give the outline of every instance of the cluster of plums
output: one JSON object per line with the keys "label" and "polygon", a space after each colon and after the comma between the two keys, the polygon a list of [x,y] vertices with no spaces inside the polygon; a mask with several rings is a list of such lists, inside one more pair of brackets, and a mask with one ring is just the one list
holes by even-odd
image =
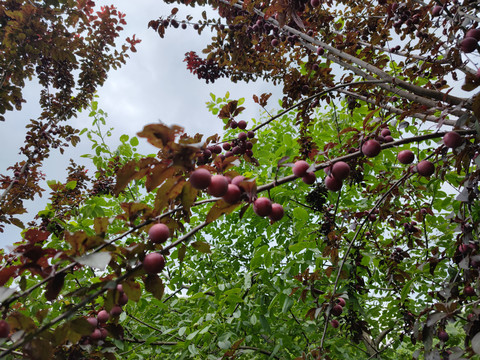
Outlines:
{"label": "cluster of plums", "polygon": [[[157,252],[155,252],[146,255],[142,263],[144,271],[148,274],[155,274],[160,273],[164,269],[165,265],[165,259],[163,255]],[[149,239],[152,243],[157,244],[165,243],[170,236],[170,231],[167,225],[160,223],[156,223],[149,228],[148,235]]]}
{"label": "cluster of plums", "polygon": [[109,313],[105,308],[101,310],[94,316],[90,316],[85,319],[94,327],[94,329],[91,334],[83,340],[83,344],[88,344],[92,341],[96,341],[103,340],[108,336],[108,332],[103,325],[112,317],[119,316],[122,312],[122,306],[128,303],[128,297],[125,293],[121,284],[118,284],[116,288],[116,293],[117,291],[119,296],[118,299],[117,304],[113,306]]}
{"label": "cluster of plums", "polygon": [[[336,299],[336,304],[333,306],[331,310],[331,314],[338,317],[339,316],[343,313],[343,308],[345,307],[346,303],[344,299],[340,297]],[[339,326],[339,322],[337,319],[333,319],[330,323],[332,327],[336,328]]]}
{"label": "cluster of plums", "polygon": [[[222,160],[231,156],[245,155],[249,157],[253,157],[253,144],[250,140],[255,137],[255,132],[251,130],[246,132],[240,132],[235,139],[230,142],[226,142],[221,146],[217,144],[209,146],[201,151],[197,158],[197,165],[203,165],[209,163],[213,160],[213,154],[217,154]],[[244,120],[237,121],[233,120],[230,123],[230,127],[234,129],[238,128],[242,130],[246,129],[248,123]],[[225,152],[226,153],[222,154],[222,147]]]}
{"label": "cluster of plums", "polygon": [[480,29],[474,28],[467,31],[464,38],[460,41],[459,46],[460,50],[466,53],[470,53],[476,50],[478,46],[478,43],[480,39]]}
{"label": "cluster of plums", "polygon": [[[330,167],[326,169],[327,175],[325,179],[325,185],[328,190],[336,192],[340,190],[343,184],[343,180],[349,176],[350,172],[350,168],[348,164],[342,161],[338,161]],[[375,157],[380,153],[381,149],[380,141],[385,142],[389,142],[394,141],[389,129],[383,129],[380,136],[378,136],[378,140],[372,139],[365,141],[361,148],[362,153],[368,157]],[[293,174],[297,177],[301,177],[306,184],[313,184],[315,181],[315,175],[310,166],[306,161],[300,160],[293,165]],[[450,131],[444,135],[443,140],[444,145],[448,148],[455,149],[462,145],[463,139],[456,131]],[[426,177],[433,175],[435,171],[435,167],[433,163],[427,160],[422,160],[414,168],[419,175]],[[403,150],[398,153],[397,158],[400,163],[405,164],[410,164],[414,161],[415,157],[414,153],[410,150]]]}
{"label": "cluster of plums", "polygon": [[[240,201],[245,190],[243,188],[241,183],[246,180],[244,176],[239,175],[232,178],[222,175],[213,175],[206,169],[201,168],[192,172],[189,180],[192,186],[193,187],[199,190],[206,190],[208,194],[216,197],[220,197],[226,202],[230,204],[234,204]],[[273,203],[267,198],[261,197],[255,200],[253,204],[254,212],[258,215],[264,217],[268,216],[273,222],[278,221],[283,217],[284,213],[283,207],[279,204]]]}
{"label": "cluster of plums", "polygon": [[391,259],[397,263],[401,263],[405,258],[405,257],[409,257],[409,254],[401,248],[400,247],[396,247],[391,255]]}
{"label": "cluster of plums", "polygon": [[108,336],[108,332],[102,325],[106,323],[110,317],[110,314],[106,310],[102,310],[98,312],[96,317],[92,316],[85,319],[94,327],[94,329],[91,334],[82,341],[83,344],[86,345],[92,341],[96,341],[103,340]]}
{"label": "cluster of plums", "polygon": [[314,183],[316,179],[316,176],[314,172],[306,161],[302,160],[300,160],[295,163],[292,169],[293,173],[296,177],[302,178],[302,181],[308,185],[310,185]]}

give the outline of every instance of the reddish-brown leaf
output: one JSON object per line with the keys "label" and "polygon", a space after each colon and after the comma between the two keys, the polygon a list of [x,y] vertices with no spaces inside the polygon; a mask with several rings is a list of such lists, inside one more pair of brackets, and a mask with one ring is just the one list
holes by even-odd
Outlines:
{"label": "reddish-brown leaf", "polygon": [[472,109],[474,113],[478,120],[479,118],[480,120],[480,94],[478,94],[473,98]]}
{"label": "reddish-brown leaf", "polygon": [[121,219],[128,220],[131,224],[137,219],[141,217],[149,217],[152,211],[152,210],[147,204],[136,202],[129,203],[122,203],[121,206],[125,213],[116,217]]}
{"label": "reddish-brown leaf", "polygon": [[145,287],[146,291],[150,292],[153,296],[159,300],[161,300],[163,296],[164,292],[164,285],[161,279],[156,275],[148,275],[145,279]]}
{"label": "reddish-brown leaf", "polygon": [[182,191],[185,180],[180,176],[176,176],[178,177],[168,178],[160,188],[158,188],[156,197],[155,201],[154,214],[155,216],[161,213],[165,207],[169,204],[170,200],[175,199]]}
{"label": "reddish-brown leaf", "polygon": [[28,333],[36,329],[36,326],[33,320],[30,316],[23,315],[23,314],[18,312],[14,312],[8,316],[7,321],[12,329],[22,330]]}
{"label": "reddish-brown leaf", "polygon": [[16,274],[20,266],[15,265],[13,266],[7,267],[0,270],[0,286],[2,286],[12,277]]}
{"label": "reddish-brown leaf", "polygon": [[26,240],[31,243],[35,243],[43,241],[49,238],[50,232],[36,229],[30,229],[25,232],[24,236],[25,240]]}
{"label": "reddish-brown leaf", "polygon": [[67,251],[67,254],[72,256],[76,256],[83,255],[85,252],[85,243],[87,238],[87,234],[83,231],[76,231],[78,232],[71,234],[73,233],[66,232],[65,235],[65,241],[70,244],[71,248],[71,250]]}
{"label": "reddish-brown leaf", "polygon": [[180,262],[183,262],[184,256],[185,258],[186,249],[187,249],[185,245],[183,243],[178,250],[178,258]]}
{"label": "reddish-brown leaf", "polygon": [[134,160],[130,160],[132,161],[127,162],[121,169],[117,171],[116,176],[116,182],[114,190],[114,194],[117,195],[122,191],[125,189],[128,184],[135,176],[137,172],[136,168],[138,163]]}
{"label": "reddish-brown leaf", "polygon": [[184,132],[184,130],[182,127],[174,125],[170,127],[163,124],[151,124],[145,126],[143,130],[136,134],[140,137],[147,138],[147,141],[157,148],[162,149],[170,142],[174,142],[176,136]]}
{"label": "reddish-brown leaf", "polygon": [[40,338],[35,338],[24,347],[25,352],[28,354],[28,358],[34,360],[51,360],[53,357],[53,351],[52,344],[48,340]]}
{"label": "reddish-brown leaf", "polygon": [[155,166],[147,176],[146,181],[146,188],[149,193],[151,191],[160,185],[168,178],[172,177],[176,170],[174,167],[168,167],[164,164],[160,164]]}
{"label": "reddish-brown leaf", "polygon": [[60,273],[55,275],[53,279],[50,280],[47,284],[45,294],[46,299],[49,301],[55,300],[58,296],[60,292],[63,287],[65,278],[65,273]]}
{"label": "reddish-brown leaf", "polygon": [[191,245],[198,251],[202,253],[211,253],[210,245],[208,243],[201,241],[196,241],[191,244]]}
{"label": "reddish-brown leaf", "polygon": [[240,204],[230,204],[221,199],[220,198],[212,207],[207,215],[206,222],[210,223],[214,221],[222,215],[224,214],[228,214],[234,211]]}

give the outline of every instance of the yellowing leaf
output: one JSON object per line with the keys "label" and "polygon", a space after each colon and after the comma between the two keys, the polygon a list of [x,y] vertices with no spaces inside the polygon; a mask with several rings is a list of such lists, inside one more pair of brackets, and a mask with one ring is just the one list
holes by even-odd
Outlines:
{"label": "yellowing leaf", "polygon": [[191,244],[195,249],[203,253],[211,253],[210,246],[208,243],[201,241],[196,241]]}

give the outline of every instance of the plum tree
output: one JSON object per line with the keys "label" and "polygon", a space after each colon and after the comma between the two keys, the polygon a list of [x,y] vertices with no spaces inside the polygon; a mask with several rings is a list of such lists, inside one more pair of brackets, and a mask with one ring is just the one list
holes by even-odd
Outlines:
{"label": "plum tree", "polygon": [[115,317],[119,316],[123,311],[122,307],[118,305],[114,305],[110,311],[110,316]]}
{"label": "plum tree", "polygon": [[10,326],[4,319],[0,320],[0,338],[6,338],[9,336],[10,332]]}
{"label": "plum tree", "polygon": [[[462,97],[452,89],[462,87],[466,94],[480,86],[475,58],[478,51],[477,10],[473,2],[426,3],[418,2],[333,2],[214,1],[190,1],[189,6],[213,6],[197,21],[188,14],[183,21],[178,8],[148,24],[162,38],[169,30],[191,28],[197,33],[214,32],[201,57],[192,51],[185,54],[186,69],[209,83],[221,78],[249,82],[261,78],[278,84],[283,93],[273,110],[269,94],[254,95],[252,101],[264,110],[247,133],[243,114],[245,100],[213,95],[206,106],[224,127],[223,134],[189,135],[180,127],[158,123],[147,125],[136,135],[157,148],[157,154],[146,156],[137,153],[138,138],[122,135],[122,146],[111,152],[103,127],[106,116],[94,101],[89,109],[93,127],[83,132],[92,145],[93,172],[72,162],[65,182],[48,181],[48,205],[25,225],[15,217],[26,209],[20,202],[42,192],[39,181],[44,175],[31,165],[54,145],[57,130],[73,144],[77,141],[75,129],[55,125],[57,117],[70,118],[106,75],[102,60],[112,65],[118,53],[107,50],[123,17],[108,7],[95,13],[92,1],[81,1],[69,12],[42,22],[54,26],[65,20],[67,27],[43,28],[44,43],[29,31],[41,25],[32,14],[69,8],[65,2],[8,2],[2,53],[19,57],[3,63],[1,114],[21,100],[13,89],[35,68],[46,90],[43,94],[46,122],[32,122],[23,152],[30,160],[12,167],[1,178],[2,223],[22,227],[12,251],[1,252],[0,278],[2,315],[11,330],[5,335],[0,358],[97,358],[150,357],[156,350],[166,358],[310,358],[355,359],[441,358],[451,353],[456,358],[478,357],[478,304],[472,297],[480,275],[478,232],[479,142],[476,119],[480,116],[477,95]],[[79,83],[86,96],[72,106],[72,83],[66,73],[84,74]],[[162,243],[144,235],[156,224],[164,224],[171,232]],[[92,56],[89,63],[77,64],[70,54]],[[456,330],[454,340],[439,334],[451,326]],[[61,36],[64,42],[51,41],[50,30]],[[28,63],[38,52],[46,54],[39,62]],[[87,19],[103,30],[97,32],[82,20]],[[326,171],[325,181],[314,180]],[[85,26],[70,34],[77,23]],[[63,65],[63,76],[54,76]]]}
{"label": "plum tree", "polygon": [[86,319],[93,327],[97,327],[98,325],[98,319],[94,317],[89,317]]}
{"label": "plum tree", "polygon": [[302,180],[305,184],[310,185],[314,184],[316,180],[316,176],[314,172],[307,172],[302,178]]}
{"label": "plum tree", "polygon": [[331,311],[334,316],[340,316],[343,312],[343,307],[339,304],[335,304],[337,305],[334,305]]}
{"label": "plum tree", "polygon": [[343,183],[342,180],[341,180],[337,178],[332,175],[327,175],[325,179],[325,185],[328,190],[335,192],[339,191],[342,187]]}
{"label": "plum tree", "polygon": [[449,334],[445,331],[441,331],[438,333],[438,337],[441,341],[446,342],[449,340]]}
{"label": "plum tree", "polygon": [[242,193],[241,189],[237,185],[233,184],[228,184],[227,192],[223,195],[223,198],[227,203],[234,204],[240,201]]}
{"label": "plum tree", "polygon": [[99,323],[103,323],[107,322],[110,316],[108,312],[105,310],[100,310],[97,315],[97,319]]}

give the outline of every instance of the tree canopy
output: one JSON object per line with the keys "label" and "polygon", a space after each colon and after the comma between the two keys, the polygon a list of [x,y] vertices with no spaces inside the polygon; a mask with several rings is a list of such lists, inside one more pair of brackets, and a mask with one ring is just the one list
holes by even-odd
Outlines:
{"label": "tree canopy", "polygon": [[[480,83],[477,67],[479,34],[476,2],[369,1],[181,1],[181,6],[212,7],[219,16],[179,19],[177,7],[169,15],[150,20],[149,27],[163,37],[179,26],[196,32],[213,31],[213,38],[200,56],[192,50],[185,55],[187,70],[209,83],[221,77],[247,82],[262,78],[283,89],[283,98],[272,106],[271,94],[257,94],[253,99],[265,112],[255,120],[243,118],[244,99],[231,99],[229,94],[212,94],[206,107],[224,127],[223,134],[188,134],[188,129],[156,123],[120,137],[121,146],[112,149],[107,117],[93,91],[105,81],[107,71],[120,65],[139,40],[128,39],[129,45],[113,51],[123,15],[110,6],[95,13],[93,1],[16,1],[2,1],[2,68],[1,107],[7,111],[20,104],[24,81],[35,74],[46,89],[42,94],[43,115],[32,123],[22,153],[28,157],[1,176],[0,221],[23,228],[13,252],[1,252],[0,301],[2,308],[0,358],[65,359],[166,359],[479,359],[480,350],[480,292],[478,120],[480,99],[474,91]],[[15,217],[26,210],[21,200],[40,194],[41,162],[52,150],[81,140],[91,142],[93,173],[72,161],[65,181],[48,179],[49,204],[25,225]],[[92,126],[75,130],[67,121],[79,111],[88,111]],[[154,154],[139,154],[137,147],[141,141],[151,143]]]}

